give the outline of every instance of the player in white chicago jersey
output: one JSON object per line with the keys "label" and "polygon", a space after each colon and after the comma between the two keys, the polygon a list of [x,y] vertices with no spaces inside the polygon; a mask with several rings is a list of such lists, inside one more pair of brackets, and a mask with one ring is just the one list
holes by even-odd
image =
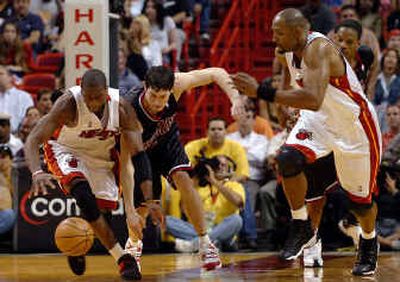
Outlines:
{"label": "player in white chicago jersey", "polygon": [[284,190],[291,208],[293,219],[287,240],[281,254],[282,258],[288,260],[297,258],[304,248],[315,243],[316,237],[311,226],[304,200],[307,188],[307,180],[303,170],[307,164],[325,156],[332,152],[339,181],[341,185],[348,193],[352,211],[360,223],[362,230],[356,262],[352,271],[354,275],[369,275],[375,273],[378,251],[375,224],[377,209],[372,196],[377,192],[376,177],[380,160],[381,146],[381,135],[373,107],[368,101],[356,76],[345,58],[327,38],[319,33],[310,32],[308,22],[297,9],[285,9],[277,14],[273,21],[273,39],[277,44],[276,54],[280,56],[284,55],[287,63],[284,73],[282,90],[264,89],[263,95],[266,100],[302,109],[299,119],[277,157],[280,172],[283,177]]}
{"label": "player in white chicago jersey", "polygon": [[[59,98],[49,114],[43,117],[31,133],[27,141],[25,148],[29,166],[32,172],[32,194],[47,193],[47,187],[55,188],[54,179],[59,182],[64,192],[70,194],[75,198],[84,218],[90,223],[97,237],[118,263],[121,275],[124,279],[137,280],[141,278],[136,261],[131,255],[125,253],[116,239],[104,215],[111,210],[116,208],[119,195],[119,189],[116,176],[120,173],[128,228],[141,238],[144,221],[135,210],[133,200],[133,176],[131,156],[143,155],[143,146],[141,136],[142,129],[131,106],[119,97],[119,91],[107,87],[105,74],[99,70],[91,69],[84,74],[81,85],[68,89],[64,95]],[[83,255],[78,257],[68,257],[69,264],[73,272],[78,275],[82,275],[85,271],[85,259]],[[45,157],[50,174],[41,170],[39,156],[39,146],[44,143]],[[120,155],[117,150],[118,145],[120,149]]]}

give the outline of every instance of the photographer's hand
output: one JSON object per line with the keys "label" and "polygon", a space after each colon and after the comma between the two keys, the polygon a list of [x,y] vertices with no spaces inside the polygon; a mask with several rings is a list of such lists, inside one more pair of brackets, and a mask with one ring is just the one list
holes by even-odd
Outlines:
{"label": "photographer's hand", "polygon": [[212,186],[216,186],[217,187],[220,181],[218,181],[215,175],[215,173],[212,168],[208,165],[206,165],[207,171],[208,169],[209,175],[204,177],[206,178],[206,179]]}

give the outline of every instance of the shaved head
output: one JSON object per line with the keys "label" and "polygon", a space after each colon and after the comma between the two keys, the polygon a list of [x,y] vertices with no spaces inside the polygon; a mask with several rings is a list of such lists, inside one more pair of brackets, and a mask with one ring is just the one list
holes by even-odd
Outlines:
{"label": "shaved head", "polygon": [[309,27],[309,23],[307,20],[300,11],[294,8],[289,8],[281,11],[275,16],[273,22],[281,22],[287,26],[290,27],[297,27],[302,26],[300,27],[308,28]]}

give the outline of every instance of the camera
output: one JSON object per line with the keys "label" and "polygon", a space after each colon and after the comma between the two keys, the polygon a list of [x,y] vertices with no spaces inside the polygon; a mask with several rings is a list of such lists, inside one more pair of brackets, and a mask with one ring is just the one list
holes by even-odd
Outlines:
{"label": "camera", "polygon": [[200,187],[204,187],[210,184],[206,178],[208,175],[209,177],[209,172],[206,166],[210,166],[214,171],[218,170],[220,163],[220,162],[217,156],[216,156],[212,158],[206,158],[203,154],[202,156],[198,156],[196,157],[197,161],[197,165],[195,166],[191,172],[190,176],[193,177],[197,177],[199,180],[199,185]]}

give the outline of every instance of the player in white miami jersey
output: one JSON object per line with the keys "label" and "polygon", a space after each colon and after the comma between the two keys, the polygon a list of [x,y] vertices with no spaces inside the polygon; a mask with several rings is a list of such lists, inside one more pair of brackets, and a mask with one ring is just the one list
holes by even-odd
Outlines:
{"label": "player in white miami jersey", "polygon": [[[141,238],[144,222],[135,210],[133,200],[133,182],[131,157],[143,153],[143,146],[141,136],[142,129],[131,106],[119,97],[119,91],[107,87],[105,74],[99,70],[94,69],[86,72],[83,76],[81,86],[76,86],[68,89],[64,95],[59,98],[48,115],[44,116],[30,134],[25,148],[29,166],[32,172],[32,194],[42,193],[46,195],[48,187],[55,189],[54,178],[60,183],[62,190],[75,198],[83,216],[91,225],[97,237],[118,263],[122,278],[130,280],[142,279],[136,261],[131,255],[125,253],[114,235],[105,216],[111,210],[116,208],[119,195],[119,188],[117,184],[117,177],[114,173],[121,174],[121,181],[128,228]],[[74,274],[81,275],[85,272],[85,256],[68,257],[69,264]],[[39,146],[44,143],[45,157],[50,174],[41,169],[39,157]],[[116,148],[120,147],[120,155]]]}
{"label": "player in white miami jersey", "polygon": [[280,172],[283,177],[284,190],[291,208],[293,219],[287,240],[281,254],[282,258],[288,260],[297,258],[304,248],[315,243],[316,237],[311,226],[304,200],[307,188],[307,181],[303,171],[306,165],[333,152],[339,183],[347,191],[353,213],[357,218],[362,228],[357,259],[352,272],[356,275],[369,275],[375,273],[378,251],[375,224],[377,208],[372,196],[377,192],[376,178],[381,152],[381,136],[374,109],[368,101],[356,76],[345,58],[329,40],[321,34],[309,31],[309,24],[300,11],[293,9],[285,9],[276,15],[273,21],[273,39],[276,43],[278,55],[285,54],[287,66],[284,71],[283,90],[265,89],[264,98],[270,101],[302,109],[299,119],[277,157]]}

